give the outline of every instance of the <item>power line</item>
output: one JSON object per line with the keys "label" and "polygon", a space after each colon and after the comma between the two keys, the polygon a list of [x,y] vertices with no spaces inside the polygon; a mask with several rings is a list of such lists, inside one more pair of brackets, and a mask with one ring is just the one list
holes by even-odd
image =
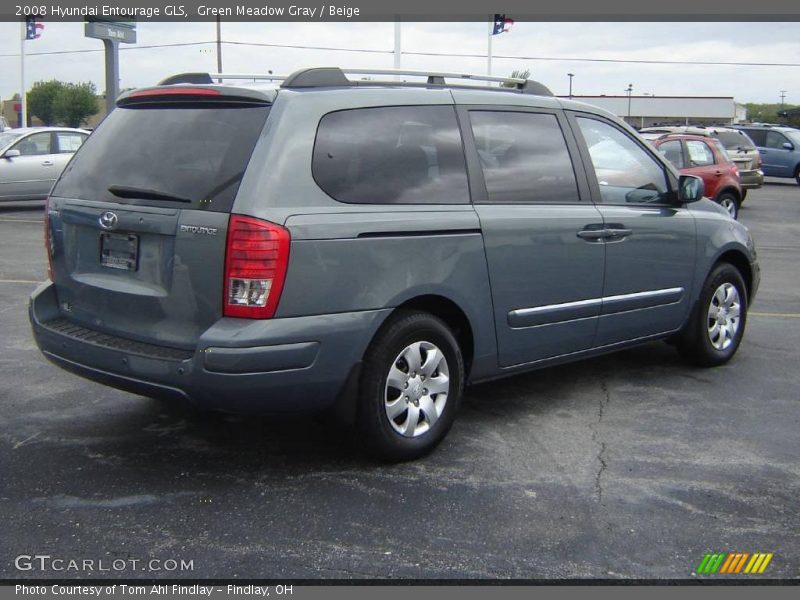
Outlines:
{"label": "power line", "polygon": [[[626,59],[514,55],[494,55],[496,59],[523,60],[557,62],[578,62],[624,64],[724,66],[765,67],[800,67],[800,63],[747,62],[731,61],[687,61],[644,59]],[[393,54],[393,50],[365,49],[268,43],[262,42],[222,41],[225,45],[328,51],[375,54]],[[410,51],[403,51],[401,55],[460,58],[485,58],[485,54],[473,53],[453,53]],[[214,41],[189,42],[120,47],[124,51],[177,47],[184,47],[214,44]],[[26,53],[27,56],[101,52],[102,49],[83,49]],[[15,54],[0,54],[0,57],[19,57]]]}

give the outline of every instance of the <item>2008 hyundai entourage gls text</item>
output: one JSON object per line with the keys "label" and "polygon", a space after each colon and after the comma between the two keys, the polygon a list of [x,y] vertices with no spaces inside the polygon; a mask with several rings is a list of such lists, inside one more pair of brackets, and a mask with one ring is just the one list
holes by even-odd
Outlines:
{"label": "2008 hyundai entourage gls text", "polygon": [[[253,75],[249,84],[212,83],[245,77],[191,73],[173,76],[157,86],[128,92],[77,153],[49,195],[45,226],[51,278],[30,297],[30,316],[36,341],[48,360],[81,376],[145,396],[182,398],[203,409],[234,412],[328,411],[352,423],[371,454],[391,461],[418,458],[439,443],[452,425],[467,384],[604,353],[663,337],[696,365],[725,364],[737,350],[760,278],[755,249],[747,229],[706,198],[699,178],[681,175],[619,119],[588,105],[554,98],[545,86],[530,80],[503,80],[514,87],[491,87],[498,79],[428,72],[419,83],[349,79],[363,71],[320,68],[298,71],[275,84]],[[489,81],[488,87],[450,83],[466,77]],[[371,72],[380,75],[420,76],[418,72]]]}

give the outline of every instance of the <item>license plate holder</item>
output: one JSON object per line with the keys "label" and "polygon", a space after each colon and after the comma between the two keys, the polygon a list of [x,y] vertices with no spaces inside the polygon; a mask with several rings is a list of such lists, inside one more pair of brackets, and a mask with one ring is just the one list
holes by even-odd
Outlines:
{"label": "license plate holder", "polygon": [[103,232],[100,237],[100,265],[107,268],[130,271],[136,271],[138,267],[139,235],[129,233]]}

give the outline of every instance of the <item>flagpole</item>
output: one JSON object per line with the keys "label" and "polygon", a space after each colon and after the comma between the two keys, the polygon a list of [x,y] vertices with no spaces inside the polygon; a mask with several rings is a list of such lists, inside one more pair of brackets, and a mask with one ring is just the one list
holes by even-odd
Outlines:
{"label": "flagpole", "polygon": [[22,20],[21,25],[20,50],[20,76],[21,80],[20,95],[20,100],[21,122],[20,127],[27,127],[27,117],[25,73],[25,45],[24,45],[26,37],[26,21]]}
{"label": "flagpole", "polygon": [[488,31],[488,40],[487,63],[487,75],[490,76],[492,75],[492,42],[494,22],[494,18],[489,22]]}

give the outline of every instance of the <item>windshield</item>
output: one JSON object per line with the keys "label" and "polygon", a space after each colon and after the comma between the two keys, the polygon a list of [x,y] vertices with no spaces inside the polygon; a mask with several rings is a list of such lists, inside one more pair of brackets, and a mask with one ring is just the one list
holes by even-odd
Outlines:
{"label": "windshield", "polygon": [[4,132],[0,134],[0,149],[2,149],[11,144],[11,143],[22,135],[21,133],[13,132]]}
{"label": "windshield", "polygon": [[178,200],[183,208],[196,208],[218,212],[230,212],[240,182],[269,111],[268,105],[178,103],[117,107],[80,148],[53,190],[53,196],[141,205],[164,206]]}

